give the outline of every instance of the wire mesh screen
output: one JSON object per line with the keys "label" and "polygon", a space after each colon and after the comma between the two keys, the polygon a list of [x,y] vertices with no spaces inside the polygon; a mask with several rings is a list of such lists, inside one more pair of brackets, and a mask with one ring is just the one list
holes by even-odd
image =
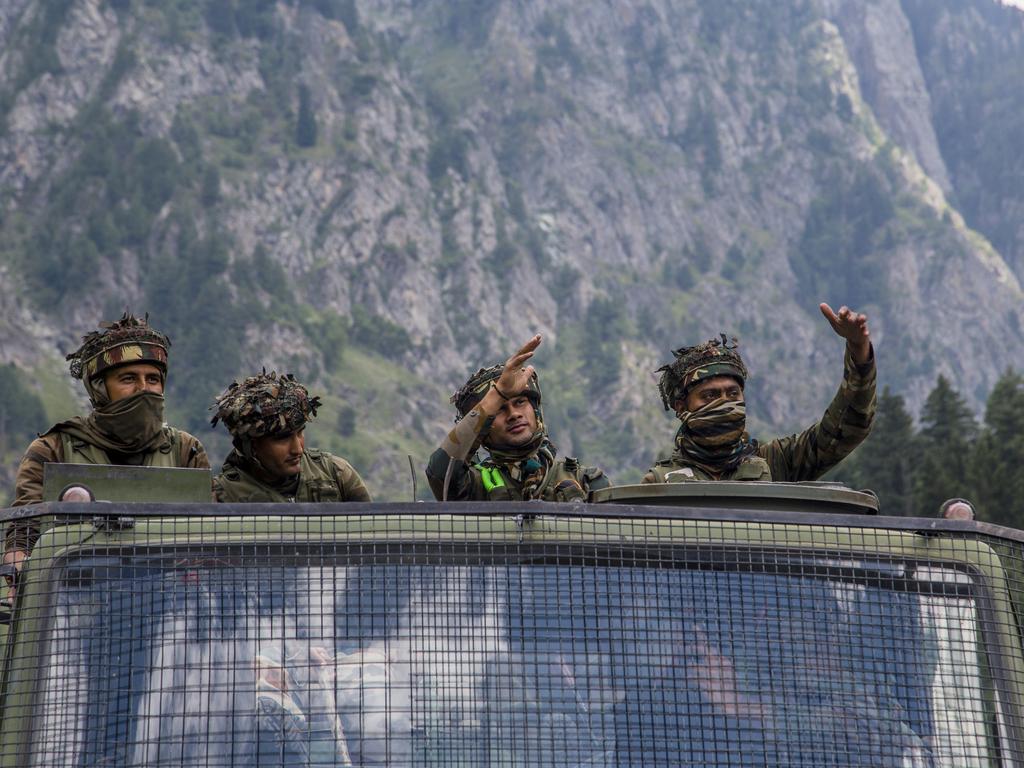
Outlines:
{"label": "wire mesh screen", "polygon": [[1014,540],[956,531],[927,536],[907,531],[754,521],[639,520],[455,516],[289,517],[140,519],[113,527],[88,522],[54,527],[40,539],[18,588],[7,645],[0,764],[39,766],[868,766],[989,766],[1018,764],[1022,659],[1012,588],[1020,587],[1021,545]]}

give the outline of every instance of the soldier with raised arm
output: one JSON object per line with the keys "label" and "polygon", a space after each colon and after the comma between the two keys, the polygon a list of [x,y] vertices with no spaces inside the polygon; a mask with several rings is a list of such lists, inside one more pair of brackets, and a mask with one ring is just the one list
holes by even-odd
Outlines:
{"label": "soldier with raised arm", "polygon": [[[206,451],[199,440],[187,432],[168,426],[164,421],[164,392],[167,376],[169,338],[148,324],[148,315],[140,319],[126,312],[118,321],[100,324],[100,329],[85,336],[81,347],[67,356],[72,377],[82,381],[93,409],[88,416],[69,419],[53,426],[30,444],[18,468],[13,507],[42,501],[43,475],[45,463],[106,464],[139,466],[209,468]],[[6,529],[4,563],[18,567],[30,551],[40,532],[34,520],[12,522]]]}
{"label": "soldier with raised arm", "polygon": [[[426,474],[435,498],[462,501],[524,500],[569,501],[587,500],[591,491],[612,485],[599,468],[582,466],[577,459],[569,457],[557,458],[555,447],[549,439],[543,418],[539,381],[533,366],[526,364],[542,341],[537,334],[504,363],[478,370],[450,399],[457,411],[456,424],[430,458]],[[478,460],[476,455],[481,446],[488,453],[487,459]]]}
{"label": "soldier with raised arm", "polygon": [[665,409],[674,411],[681,423],[675,438],[675,449],[671,458],[654,464],[642,481],[652,483],[710,480],[815,481],[853,451],[869,434],[875,411],[875,360],[866,316],[843,306],[837,314],[824,302],[819,308],[837,334],[846,341],[843,380],[820,421],[800,433],[761,444],[746,433],[744,388],[748,372],[739,354],[735,340],[730,342],[725,335],[700,345],[674,350],[675,360],[661,368],[659,388]]}
{"label": "soldier with raised arm", "polygon": [[264,372],[234,383],[216,399],[212,426],[221,420],[232,436],[233,448],[224,462],[221,473],[214,478],[214,496],[218,502],[324,502],[371,501],[370,496],[360,476],[348,461],[324,451],[306,449],[304,432],[307,422],[316,416],[321,401],[290,375]]}

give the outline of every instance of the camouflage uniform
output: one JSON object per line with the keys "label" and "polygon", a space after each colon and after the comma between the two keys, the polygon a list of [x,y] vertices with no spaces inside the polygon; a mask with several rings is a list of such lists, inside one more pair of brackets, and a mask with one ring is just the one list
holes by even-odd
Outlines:
{"label": "camouflage uniform", "polygon": [[[677,434],[675,451],[670,459],[657,462],[642,479],[644,483],[679,482],[702,480],[806,481],[818,479],[850,453],[868,436],[874,416],[876,371],[873,352],[865,365],[855,363],[847,347],[844,362],[844,376],[839,388],[820,421],[800,433],[762,444],[750,439],[745,432],[731,446],[735,455],[724,461],[722,471],[718,472],[692,455],[684,446],[684,426]],[[676,361],[659,369],[663,373],[659,386],[665,409],[671,409],[698,382],[714,376],[733,376],[743,385],[747,373],[734,344],[730,345],[723,334],[721,340],[675,351]],[[731,405],[741,430],[744,415],[741,403],[718,406],[721,412]],[[709,428],[709,432],[727,430],[720,423]],[[684,413],[680,418],[688,418],[700,412]]]}
{"label": "camouflage uniform", "polygon": [[[139,320],[126,312],[119,321],[101,324],[101,330],[86,335],[79,350],[68,355],[71,376],[82,380],[94,409],[87,418],[75,418],[56,424],[31,443],[21,461],[16,478],[14,507],[42,501],[43,470],[45,463],[76,463],[171,467],[209,468],[206,451],[199,440],[188,433],[166,425],[162,420],[163,396],[150,393],[142,393],[111,403],[103,380],[107,373],[123,365],[146,364],[155,366],[166,382],[168,338],[148,325],[148,317]],[[5,532],[6,549],[30,550],[40,533],[36,521],[26,520],[10,523]],[[135,417],[124,406],[143,413],[138,434],[122,434],[133,430],[118,429],[119,419]]]}
{"label": "camouflage uniform", "polygon": [[[456,426],[430,458],[426,470],[427,479],[437,500],[472,501],[524,500],[563,501],[586,501],[591,491],[612,485],[600,468],[583,466],[573,457],[556,458],[556,448],[547,438],[542,415],[539,383],[535,373],[523,395],[531,400],[536,415],[538,427],[530,443],[518,449],[506,449],[488,444],[486,439],[496,414],[486,414],[477,406],[500,376],[503,365],[479,370],[451,399],[457,410]],[[476,462],[475,455],[481,445],[490,453],[486,460]],[[445,490],[446,475],[449,484]]]}
{"label": "camouflage uniform", "polygon": [[309,397],[308,391],[290,375],[265,372],[232,384],[215,402],[216,413],[212,420],[214,426],[221,420],[232,435],[234,448],[225,460],[221,474],[214,478],[214,498],[220,502],[325,502],[370,501],[369,493],[357,472],[346,460],[323,451],[304,449],[298,475],[282,478],[272,477],[259,463],[253,450],[253,441],[264,436],[278,437],[291,435],[303,429],[310,418],[315,417],[320,401],[318,397]]}

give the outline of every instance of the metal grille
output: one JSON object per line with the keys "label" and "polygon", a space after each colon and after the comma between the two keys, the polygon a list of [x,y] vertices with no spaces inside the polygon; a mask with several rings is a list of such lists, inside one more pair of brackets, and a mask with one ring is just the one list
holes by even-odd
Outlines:
{"label": "metal grille", "polygon": [[332,516],[267,505],[270,515],[235,506],[237,517],[188,516],[149,505],[129,519],[61,519],[40,538],[18,589],[5,655],[0,765],[65,766],[915,766],[1019,765],[1024,660],[1016,604],[1024,568],[1019,534],[972,523],[938,524],[942,530],[914,531],[911,521],[758,513],[694,520],[681,511],[645,512],[648,517],[578,517],[581,511],[544,505],[544,516],[524,519],[522,505],[465,505],[468,514],[382,513],[380,504]]}

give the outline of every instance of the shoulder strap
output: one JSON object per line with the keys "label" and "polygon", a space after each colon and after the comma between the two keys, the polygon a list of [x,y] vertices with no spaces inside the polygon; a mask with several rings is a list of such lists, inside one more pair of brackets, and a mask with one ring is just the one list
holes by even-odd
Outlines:
{"label": "shoulder strap", "polygon": [[261,502],[286,502],[285,497],[273,490],[264,486],[249,475],[235,467],[224,467],[221,474],[216,476],[213,481],[214,486],[217,492],[217,500],[223,502],[236,502],[240,503]]}
{"label": "shoulder strap", "polygon": [[343,490],[337,472],[337,467],[328,452],[314,449],[309,449],[304,452],[302,472],[297,500],[307,502],[325,502],[344,501]]}
{"label": "shoulder strap", "polygon": [[772,474],[768,463],[764,458],[754,455],[743,460],[729,479],[736,481],[772,481]]}
{"label": "shoulder strap", "polygon": [[165,425],[163,431],[167,442],[147,455],[143,465],[154,467],[185,467],[184,457],[179,456],[183,442],[180,431],[175,428]]}
{"label": "shoulder strap", "polygon": [[671,461],[666,460],[657,462],[649,469],[649,473],[655,478],[655,482],[660,483],[668,482],[667,474],[673,470]]}
{"label": "shoulder strap", "polygon": [[64,463],[77,464],[109,464],[110,460],[105,451],[97,446],[75,438],[63,431],[59,431]]}
{"label": "shoulder strap", "polygon": [[586,492],[583,488],[579,463],[575,458],[567,457],[555,462],[548,474],[541,492],[541,498],[554,501],[577,501],[586,499]]}

